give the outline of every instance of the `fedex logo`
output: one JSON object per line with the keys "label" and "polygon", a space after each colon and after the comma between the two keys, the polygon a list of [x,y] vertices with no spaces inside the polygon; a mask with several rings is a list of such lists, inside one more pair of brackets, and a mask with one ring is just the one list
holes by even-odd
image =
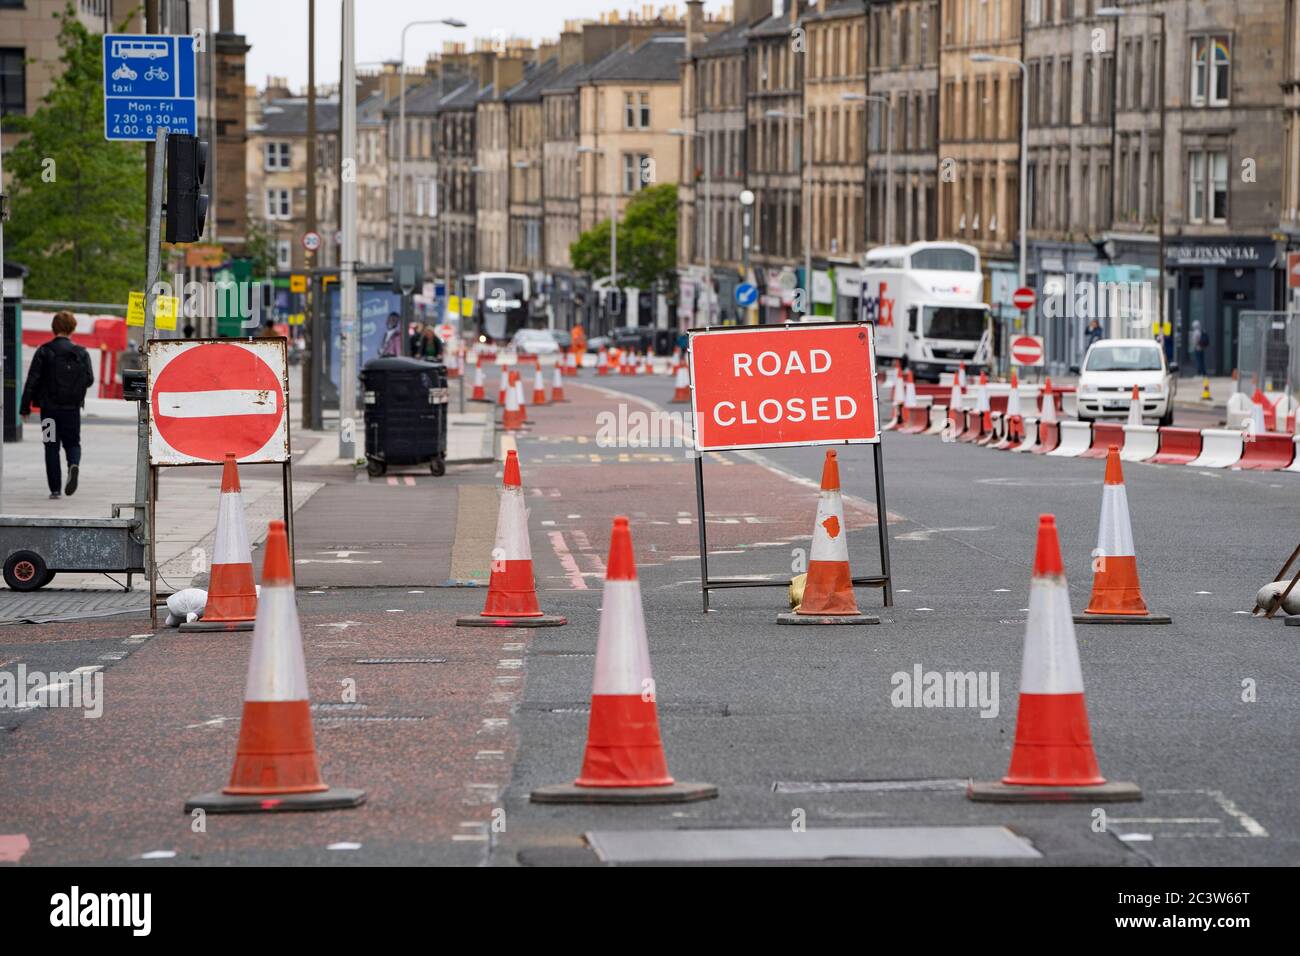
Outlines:
{"label": "fedex logo", "polygon": [[861,295],[863,319],[883,327],[892,327],[894,323],[894,311],[895,299],[887,296],[887,282],[881,281],[878,293],[874,296],[870,295],[867,284],[863,283]]}

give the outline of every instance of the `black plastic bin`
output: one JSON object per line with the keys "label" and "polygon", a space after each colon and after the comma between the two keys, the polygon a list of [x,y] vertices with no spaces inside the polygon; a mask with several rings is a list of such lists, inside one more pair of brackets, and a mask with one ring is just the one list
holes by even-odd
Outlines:
{"label": "black plastic bin", "polygon": [[415,465],[428,463],[433,476],[445,474],[447,447],[448,386],[445,365],[404,357],[382,357],[367,362],[362,371],[365,411],[365,452],[368,473],[373,476],[383,475],[390,465]]}

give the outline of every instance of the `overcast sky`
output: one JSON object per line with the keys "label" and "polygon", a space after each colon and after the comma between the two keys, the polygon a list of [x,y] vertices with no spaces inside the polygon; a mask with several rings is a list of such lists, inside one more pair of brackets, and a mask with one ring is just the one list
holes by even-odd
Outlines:
{"label": "overcast sky", "polygon": [[[414,27],[407,32],[406,63],[420,66],[429,52],[441,49],[443,39],[473,40],[478,37],[521,37],[533,40],[557,38],[566,19],[596,18],[602,11],[641,9],[640,0],[474,0],[455,4],[439,0],[356,0],[356,57],[359,67],[366,68],[399,58],[402,27],[413,20],[454,17],[467,23],[461,30],[439,25]],[[306,31],[308,0],[236,0],[236,28],[251,45],[245,68],[248,82],[262,88],[268,76],[286,76],[295,92],[305,86],[307,70]],[[337,82],[340,51],[340,0],[316,0],[317,83]],[[706,0],[705,10],[718,16],[730,0]],[[675,3],[680,16],[685,10],[684,0]]]}

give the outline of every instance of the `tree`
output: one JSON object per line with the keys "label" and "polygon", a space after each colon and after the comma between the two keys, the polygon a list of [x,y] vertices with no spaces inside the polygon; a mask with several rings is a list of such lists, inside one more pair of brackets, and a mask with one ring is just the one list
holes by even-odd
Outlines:
{"label": "tree", "polygon": [[62,72],[34,115],[7,118],[7,130],[27,134],[6,157],[6,168],[13,176],[12,218],[6,230],[7,256],[30,267],[26,284],[31,295],[38,298],[124,303],[130,290],[144,287],[145,249],[142,232],[145,224],[145,176],[143,150],[139,145],[104,140],[101,37],[90,33],[78,20],[71,2],[57,17]]}
{"label": "tree", "polygon": [[250,207],[247,220],[245,248],[247,257],[252,261],[252,275],[259,278],[272,276],[277,268],[274,231],[267,220],[254,216]]}
{"label": "tree", "polygon": [[[677,250],[677,189],[675,184],[662,184],[642,190],[630,201],[618,226],[618,260],[620,284],[650,290],[659,281],[670,281],[674,274]],[[570,256],[574,269],[600,277],[609,275],[609,220],[605,219],[580,235],[570,248]]]}

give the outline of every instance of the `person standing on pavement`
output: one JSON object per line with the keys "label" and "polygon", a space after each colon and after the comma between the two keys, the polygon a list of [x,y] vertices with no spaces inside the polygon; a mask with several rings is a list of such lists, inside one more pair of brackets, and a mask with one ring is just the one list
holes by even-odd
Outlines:
{"label": "person standing on pavement", "polygon": [[1203,378],[1207,377],[1207,352],[1211,341],[1198,320],[1193,323],[1191,333],[1197,377]]}
{"label": "person standing on pavement", "polygon": [[62,445],[68,464],[68,481],[62,492],[70,496],[77,490],[81,456],[80,435],[80,413],[87,389],[94,383],[94,375],[88,351],[70,339],[76,328],[76,318],[67,310],[54,314],[52,323],[53,339],[38,348],[33,358],[21,399],[20,413],[27,417],[35,404],[41,411],[46,474],[51,500],[61,497],[62,476],[59,450]]}
{"label": "person standing on pavement", "polygon": [[1085,351],[1094,344],[1100,341],[1104,338],[1104,332],[1097,318],[1093,317],[1090,321],[1085,333]]}

